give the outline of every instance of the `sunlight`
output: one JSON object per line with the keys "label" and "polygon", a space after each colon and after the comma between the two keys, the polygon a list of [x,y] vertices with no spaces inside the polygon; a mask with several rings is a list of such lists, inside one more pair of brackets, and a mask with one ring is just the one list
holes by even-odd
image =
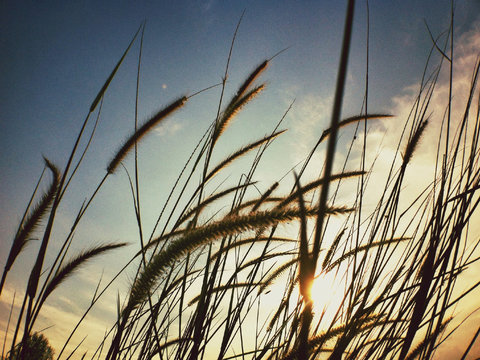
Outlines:
{"label": "sunlight", "polygon": [[342,301],[344,292],[343,284],[340,282],[340,278],[336,276],[334,272],[327,273],[318,275],[313,282],[311,289],[311,298],[313,302],[316,316],[320,316],[324,311],[323,319],[326,321],[330,321],[335,315]]}

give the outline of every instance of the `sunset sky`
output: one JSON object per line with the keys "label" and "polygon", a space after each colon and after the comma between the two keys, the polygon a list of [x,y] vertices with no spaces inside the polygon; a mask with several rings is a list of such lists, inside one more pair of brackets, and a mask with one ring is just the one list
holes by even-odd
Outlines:
{"label": "sunset sky", "polygon": [[[344,1],[293,0],[237,1],[230,0],[150,1],[6,1],[0,2],[0,196],[0,265],[3,269],[17,226],[43,167],[42,155],[63,168],[91,103],[141,23],[146,19],[139,97],[139,122],[181,95],[189,95],[221,81],[236,24],[245,9],[233,50],[226,92],[229,97],[254,67],[283,49],[289,48],[273,60],[261,79],[267,83],[267,90],[242,112],[219,147],[219,158],[243,144],[270,133],[294,99],[295,105],[281,126],[290,130],[272,148],[271,161],[260,173],[259,189],[265,190],[305,157],[329,122],[345,12]],[[369,108],[372,112],[396,114],[397,125],[404,120],[412,103],[415,88],[422,75],[432,43],[426,23],[435,37],[448,29],[450,18],[450,1],[442,0],[373,0],[369,2],[370,16]],[[72,247],[72,253],[101,242],[126,241],[131,244],[127,249],[110,254],[90,264],[62,287],[46,306],[41,323],[45,327],[57,324],[45,333],[56,347],[64,341],[61,337],[81,314],[100,276],[109,279],[139,247],[128,180],[124,172],[120,171],[110,178],[83,220]],[[141,144],[139,156],[145,228],[150,231],[172,184],[200,137],[215,118],[221,88],[214,88],[189,100],[187,106],[166,122]],[[107,164],[118,147],[133,129],[136,79],[139,44],[138,38],[106,94],[98,128],[90,149],[60,209],[50,250],[58,249],[84,199],[90,195],[105,173]],[[468,84],[480,46],[480,0],[466,0],[455,3],[455,46],[457,57],[454,74],[460,92]],[[365,83],[367,14],[365,1],[357,2],[343,116],[361,113]],[[3,339],[10,301],[16,289],[18,300],[27,280],[26,271],[38,246],[33,242],[21,255],[9,277],[0,301],[0,335]],[[92,334],[85,343],[85,349],[96,344],[115,316],[116,288],[123,292],[130,283],[130,274],[126,274],[113,292],[92,316],[83,333]],[[383,124],[372,128],[373,141],[388,148],[388,139],[399,126]],[[419,169],[430,165],[435,139],[423,141],[424,157],[419,157]],[[438,63],[440,56],[435,52],[433,62]],[[437,112],[439,122],[444,108]],[[340,140],[339,153],[344,150]]]}

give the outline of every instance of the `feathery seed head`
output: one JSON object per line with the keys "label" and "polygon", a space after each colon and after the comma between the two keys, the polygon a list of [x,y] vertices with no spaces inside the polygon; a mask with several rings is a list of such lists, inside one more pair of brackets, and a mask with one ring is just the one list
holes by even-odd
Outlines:
{"label": "feathery seed head", "polygon": [[140,140],[161,121],[177,110],[181,108],[185,104],[187,100],[187,96],[183,96],[158,112],[149,120],[142,125],[137,131],[132,134],[118,151],[107,167],[107,172],[110,174],[114,172],[118,166],[123,160],[128,153],[134,146],[134,144]]}

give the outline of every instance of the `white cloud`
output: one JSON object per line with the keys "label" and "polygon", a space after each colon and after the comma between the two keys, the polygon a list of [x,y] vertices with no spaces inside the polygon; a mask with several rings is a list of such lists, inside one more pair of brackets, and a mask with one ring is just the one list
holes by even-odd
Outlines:
{"label": "white cloud", "polygon": [[[434,168],[440,134],[442,137],[441,142],[442,150],[445,145],[445,115],[448,108],[449,88],[449,63],[445,61],[437,83],[425,116],[429,119],[429,124],[410,164],[407,170],[407,176],[404,183],[405,204],[407,204],[425,188],[434,178]],[[451,124],[450,145],[458,134],[458,130],[463,118],[469,93],[471,88],[472,75],[480,55],[480,22],[476,22],[472,27],[470,31],[459,36],[454,44],[453,80],[452,89],[453,97],[451,107]],[[400,94],[392,98],[392,112],[397,118],[383,122],[387,128],[381,151],[382,156],[378,160],[375,171],[382,173],[387,170],[391,163],[391,157],[398,143],[399,136],[405,123],[408,119],[420,87],[419,82],[404,88]],[[473,335],[472,331],[476,330],[479,317],[478,312],[462,326],[451,339],[446,341],[437,351],[436,358],[455,358],[462,354]],[[447,333],[470,313],[478,304],[477,298],[474,294],[465,300],[455,311],[455,318],[447,329]],[[478,211],[476,217],[471,219],[469,233],[475,236],[480,233],[479,216]],[[458,281],[457,285],[463,290],[476,281],[466,278]],[[380,138],[384,132],[380,130],[374,130],[368,137],[370,144],[372,137]],[[478,343],[471,355],[472,359],[480,354]],[[478,268],[471,267],[466,271],[470,273],[478,273]],[[403,140],[400,149],[404,149],[408,136],[408,132]],[[477,112],[475,104],[471,110],[471,117]],[[479,92],[477,87],[474,99],[478,99]],[[472,134],[473,120],[468,133]]]}
{"label": "white cloud", "polygon": [[172,136],[176,134],[178,132],[183,129],[184,125],[178,121],[174,122],[170,122],[168,121],[161,124],[156,128],[155,127],[154,133],[159,136]]}
{"label": "white cloud", "polygon": [[[293,140],[290,145],[292,149],[290,155],[293,164],[304,159],[308,154],[319,138],[323,130],[327,128],[331,111],[332,97],[324,98],[311,94],[309,94],[296,101],[290,115],[290,130],[292,134],[290,138]],[[284,97],[290,99],[293,96]]]}
{"label": "white cloud", "polygon": [[[404,87],[391,101],[391,112],[396,117],[389,119],[370,121],[368,129],[367,169],[375,160],[375,166],[371,175],[366,195],[367,207],[375,205],[380,191],[384,186],[388,172],[396,155],[397,169],[402,159],[400,154],[395,155],[405,123],[411,116],[411,112],[420,88],[420,82]],[[449,92],[449,63],[445,61],[425,115],[429,120],[429,124],[410,164],[402,187],[403,209],[415,199],[435,178],[434,169],[439,138],[448,104]],[[451,117],[450,144],[457,135],[458,128],[463,118],[471,84],[473,72],[480,55],[480,21],[472,25],[470,31],[459,36],[454,43],[454,52]],[[302,140],[290,144],[294,162],[303,159],[312,147],[319,135],[319,131],[327,127],[331,109],[331,99],[321,99],[313,95],[309,95],[297,102],[291,116],[291,127],[294,134],[293,138]],[[437,350],[436,358],[452,358],[463,352],[477,327],[476,323],[480,316],[477,312],[458,330],[454,336]],[[455,310],[455,319],[446,331],[450,331],[474,309],[478,306],[478,291]],[[361,142],[357,140],[351,160],[352,166],[360,166]],[[480,232],[479,213],[470,223],[469,233],[477,236]],[[336,164],[340,164],[349,144],[343,146],[339,143]],[[461,291],[477,280],[465,278],[458,282]],[[408,130],[401,141],[400,152],[404,151],[408,137]],[[478,343],[470,356],[480,356],[480,349]],[[471,267],[467,272],[473,274],[478,273],[478,269]],[[319,164],[323,164],[323,154],[319,151]],[[343,193],[352,186],[348,184],[341,189]],[[472,115],[477,111],[476,104],[471,110]],[[444,147],[445,128],[443,129],[442,143]],[[478,98],[478,86],[477,88],[474,103]],[[440,60],[440,55],[436,54],[436,61]],[[360,133],[356,139],[360,139],[364,135]],[[355,193],[354,184],[351,193]]]}

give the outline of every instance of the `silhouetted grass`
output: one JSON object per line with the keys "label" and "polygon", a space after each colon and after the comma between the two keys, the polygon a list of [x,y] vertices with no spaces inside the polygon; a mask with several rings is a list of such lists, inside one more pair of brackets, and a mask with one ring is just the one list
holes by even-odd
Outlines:
{"label": "silhouetted grass", "polygon": [[[194,149],[170,191],[148,238],[143,227],[136,146],[159,122],[184,105],[189,97],[181,96],[159,111],[139,128],[135,115],[135,132],[119,148],[94,192],[82,205],[49,270],[43,264],[59,206],[93,136],[93,131],[84,149],[77,149],[90,116],[100,103],[118,68],[135,40],[134,38],[92,104],[62,174],[46,159],[46,166],[53,175],[52,185],[32,209],[36,188],[18,228],[2,277],[0,294],[8,273],[34,231],[43,237],[25,291],[25,295],[15,326],[12,344],[5,345],[23,357],[22,346],[34,332],[34,327],[47,297],[54,296],[55,290],[90,259],[126,244],[98,245],[75,256],[68,254],[81,220],[108,177],[114,176],[121,164],[129,177],[140,247],[124,267],[103,289],[100,282],[84,315],[79,320],[57,357],[62,359],[76,356],[77,347],[67,356],[64,351],[85,317],[126,268],[136,268],[128,293],[120,295],[117,304],[118,319],[103,339],[98,339],[99,346],[89,359],[431,359],[452,322],[453,309],[479,282],[459,294],[456,287],[457,276],[478,260],[478,240],[471,245],[466,231],[480,201],[476,192],[480,187],[479,145],[480,115],[472,110],[480,63],[476,64],[463,118],[453,119],[450,109],[441,134],[446,147],[438,146],[432,184],[405,207],[403,197],[406,178],[419,176],[408,172],[423,135],[429,132],[428,115],[441,67],[436,68],[429,77],[424,76],[409,118],[406,121],[384,185],[370,184],[372,171],[365,171],[366,131],[359,170],[332,173],[338,133],[345,126],[364,124],[366,130],[369,119],[385,119],[392,115],[364,113],[340,121],[354,4],[349,1],[331,125],[324,131],[297,175],[292,171],[290,179],[274,181],[263,194],[252,196],[255,174],[268,146],[285,132],[277,130],[283,117],[269,135],[249,143],[214,165],[210,162],[219,138],[226,136],[230,121],[266,87],[256,83],[271,62],[268,58],[248,75],[226,106],[224,103],[231,48],[221,88],[216,117]],[[226,167],[256,149],[257,152],[248,171],[232,186],[219,185],[212,193],[207,184],[217,181]],[[315,303],[311,285],[318,279],[334,273],[343,298],[324,306]],[[305,180],[305,169],[319,165],[310,163],[314,152],[323,140],[328,140],[322,177]],[[335,204],[347,184],[357,184],[351,204]],[[439,51],[451,69],[454,60],[453,47],[449,53],[434,40],[432,51]],[[378,204],[371,209],[364,205],[367,190],[374,186],[378,194]],[[132,151],[135,152],[134,178],[129,175],[124,159]],[[291,181],[291,193],[277,194],[279,181]],[[342,225],[334,237],[329,231],[333,228],[331,217],[340,217]],[[472,332],[473,340],[465,351],[465,357],[479,333]],[[450,128],[454,123],[460,124],[454,137]],[[325,288],[322,290],[328,296],[338,289]],[[365,104],[368,104],[368,75],[366,80]],[[141,55],[137,75],[137,103]],[[74,158],[80,154],[80,159],[71,171]],[[445,105],[449,110],[454,93]],[[239,23],[232,41],[233,48]]]}

